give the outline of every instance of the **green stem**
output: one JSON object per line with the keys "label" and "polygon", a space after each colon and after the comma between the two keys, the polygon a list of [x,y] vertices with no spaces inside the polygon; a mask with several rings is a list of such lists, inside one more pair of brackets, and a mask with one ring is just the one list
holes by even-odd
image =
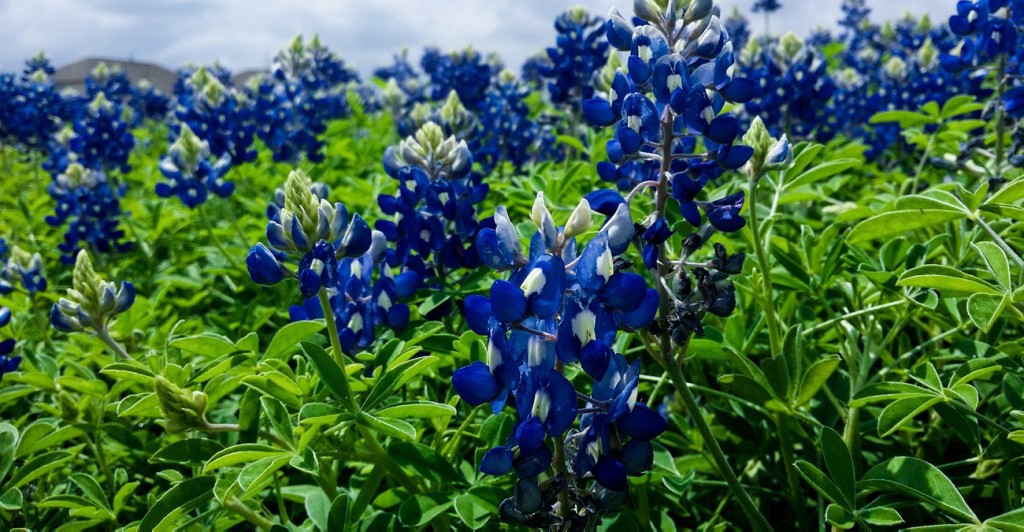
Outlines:
{"label": "green stem", "polygon": [[773,286],[768,258],[761,235],[757,214],[757,203],[756,198],[757,188],[761,175],[759,173],[751,176],[749,185],[748,198],[749,206],[750,228],[758,267],[761,273],[760,288],[763,301],[763,308],[768,327],[770,350],[773,356],[782,352],[782,337],[780,324],[774,308]]}
{"label": "green stem", "polygon": [[348,381],[348,377],[346,369],[346,359],[340,343],[340,339],[329,296],[325,288],[321,288],[318,293],[318,296],[325,319],[331,344],[335,359],[342,371],[344,377],[339,384],[344,388],[344,393],[350,400],[350,407],[353,413],[358,412],[358,405],[351,393]]}
{"label": "green stem", "polygon": [[473,408],[467,415],[465,419],[456,430],[442,449],[441,454],[451,459],[454,459],[454,455],[462,436],[466,431],[471,423],[475,418],[477,413],[484,405],[479,405]]}
{"label": "green stem", "polygon": [[[336,323],[333,317],[333,312],[326,289],[321,288],[318,295],[327,325],[333,351],[336,360],[342,370],[345,378],[338,384],[344,388],[343,392],[349,399],[352,413],[359,413],[359,406],[351,392],[347,378],[345,359],[341,346]],[[391,458],[378,441],[375,434],[364,426],[356,425],[364,442],[379,464],[383,465],[404,488],[412,493],[419,491],[415,483],[397,463]]]}
{"label": "green stem", "polygon": [[773,528],[756,506],[744,488],[730,465],[717,440],[703,416],[701,411],[680,366],[670,363],[667,368],[680,398],[701,435],[708,450],[716,466],[740,504],[752,527],[759,531],[769,531]]}
{"label": "green stem", "polygon": [[95,329],[97,337],[103,341],[107,345],[119,356],[127,360],[133,360],[133,357],[130,356],[122,345],[113,339],[110,335],[106,325],[104,324]]}
{"label": "green stem", "polygon": [[257,528],[267,530],[274,526],[273,522],[266,518],[258,512],[250,508],[236,498],[234,496],[222,506],[227,509],[235,513]]}
{"label": "green stem", "polygon": [[803,335],[807,336],[841,322],[852,318],[903,305],[908,303],[909,299],[902,299],[896,301],[871,307],[866,308],[846,314],[842,316],[825,321],[803,331]]}
{"label": "green stem", "polygon": [[[199,431],[211,433],[240,432],[240,426],[235,423],[210,423],[204,418],[201,423],[198,423],[194,428]],[[275,434],[260,430],[260,436],[276,445],[284,450],[292,450],[292,446]]]}
{"label": "green stem", "polygon": [[[89,435],[87,438],[92,447],[98,463],[106,481],[109,483],[110,494],[113,495],[117,491],[113,475],[112,474],[102,444],[102,438],[95,438]],[[97,432],[101,429],[96,426]]]}
{"label": "green stem", "polygon": [[283,523],[291,524],[286,507],[282,491],[280,479],[282,475],[280,470],[274,473],[274,489],[277,501],[279,515]]}

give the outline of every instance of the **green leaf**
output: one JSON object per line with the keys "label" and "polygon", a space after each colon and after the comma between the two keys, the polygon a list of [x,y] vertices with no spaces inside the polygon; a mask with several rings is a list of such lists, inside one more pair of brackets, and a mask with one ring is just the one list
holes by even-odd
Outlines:
{"label": "green leaf", "polygon": [[977,517],[966,503],[954,484],[938,468],[923,460],[912,457],[895,457],[875,466],[865,474],[861,481],[862,486],[869,489],[893,492],[904,494],[936,507],[954,517],[976,524],[980,524]]}
{"label": "green leaf", "polygon": [[376,382],[362,405],[362,410],[370,410],[411,379],[438,363],[440,359],[434,356],[426,356],[405,361],[387,369],[380,369],[385,372],[378,377]]}
{"label": "green leaf", "polygon": [[909,422],[920,413],[943,401],[942,397],[934,396],[932,397],[916,397],[900,399],[895,401],[884,408],[878,420],[878,433],[880,437],[885,438]]}
{"label": "green leaf", "polygon": [[118,362],[109,364],[99,371],[100,373],[119,381],[133,381],[148,386],[152,386],[155,375],[147,368],[136,362]]}
{"label": "green leaf", "polygon": [[895,509],[887,507],[874,507],[861,509],[857,513],[857,517],[872,525],[886,527],[899,525],[903,520],[899,513]]}
{"label": "green leaf", "polygon": [[831,502],[842,505],[845,497],[843,493],[835,483],[835,482],[826,476],[820,469],[806,461],[802,460],[797,460],[794,464],[799,474],[819,493]]}
{"label": "green leaf", "polygon": [[587,153],[586,147],[584,145],[579,139],[574,136],[566,135],[558,135],[555,142],[570,146],[576,149],[579,153],[583,154]]}
{"label": "green leaf", "polygon": [[12,487],[5,491],[0,497],[0,509],[8,510],[9,511],[18,510],[22,508],[24,501],[22,492],[17,488]]}
{"label": "green leaf", "polygon": [[824,385],[832,374],[838,367],[841,361],[839,356],[831,355],[817,361],[809,367],[803,376],[800,383],[796,400],[796,406],[801,406],[809,402],[814,396]]}
{"label": "green leaf", "polygon": [[323,322],[317,320],[313,321],[298,321],[290,323],[281,328],[273,337],[263,356],[265,360],[272,359],[284,358],[293,353],[298,349],[300,342],[309,338],[321,331],[326,326]]}
{"label": "green leaf", "polygon": [[239,444],[227,448],[213,455],[205,465],[203,469],[204,473],[217,469],[245,463],[250,463],[264,458],[271,457],[291,456],[290,452],[281,450],[275,447],[262,444]]}
{"label": "green leaf", "polygon": [[925,265],[908,270],[901,275],[897,283],[898,286],[910,286],[937,289],[945,295],[968,295],[981,293],[986,294],[1001,295],[1001,292],[986,282],[979,278],[952,267],[939,265]]}
{"label": "green leaf", "polygon": [[428,494],[418,494],[406,499],[399,508],[398,513],[399,520],[405,527],[419,527],[425,525],[435,517],[446,511],[453,505],[453,501],[448,493],[430,493]]}
{"label": "green leaf", "polygon": [[985,294],[974,294],[968,299],[967,306],[967,312],[972,322],[980,329],[984,332],[988,332],[994,324],[1005,307],[1009,303],[1010,297],[1007,295],[1000,296]]}
{"label": "green leaf", "polygon": [[302,349],[309,358],[321,380],[327,387],[341,402],[341,407],[346,409],[351,402],[347,387],[341,384],[343,380],[347,383],[347,375],[333,358],[320,346],[311,342],[304,341],[300,344]]}
{"label": "green leaf", "polygon": [[852,456],[843,438],[833,429],[829,427],[823,427],[819,440],[824,459],[830,475],[844,497],[847,508],[855,508],[856,480]]}
{"label": "green leaf", "polygon": [[388,445],[388,453],[399,465],[412,469],[421,477],[433,483],[448,483],[465,484],[466,480],[462,473],[455,469],[449,460],[430,447],[416,442],[397,441]]}
{"label": "green leaf", "polygon": [[52,451],[34,457],[17,470],[7,485],[11,487],[19,487],[41,477],[46,474],[62,467],[72,458],[72,454],[65,451]]}
{"label": "green leaf", "polygon": [[0,422],[0,486],[12,466],[14,461],[18,438],[18,430],[14,426],[7,422]]}
{"label": "green leaf", "polygon": [[407,418],[419,418],[426,419],[456,415],[456,409],[450,405],[428,401],[419,401],[417,402],[403,403],[398,405],[388,406],[376,411],[375,415],[383,417],[402,419]]}
{"label": "green leaf", "polygon": [[919,397],[935,397],[936,393],[925,388],[908,383],[900,382],[883,382],[869,385],[861,389],[854,397],[849,406],[858,408],[870,403],[893,401],[906,398]]}
{"label": "green leaf", "polygon": [[992,213],[1014,219],[1020,221],[1024,221],[1024,207],[1019,207],[1011,205],[999,204],[986,204],[979,207],[981,211]]}
{"label": "green leaf", "polygon": [[259,459],[245,466],[241,471],[238,476],[237,482],[243,490],[248,491],[252,488],[257,487],[269,482],[273,475],[281,468],[288,464],[292,457],[290,454],[282,456],[270,456]]}
{"label": "green leaf", "polygon": [[345,530],[349,530],[349,500],[346,494],[340,495],[332,502],[328,516],[328,525],[325,531]]}
{"label": "green leaf", "polygon": [[786,188],[808,185],[833,176],[851,168],[858,167],[861,163],[856,159],[839,159],[824,162],[812,168],[801,174],[789,182],[785,184]]}
{"label": "green leaf", "polygon": [[69,476],[70,480],[81,489],[85,497],[94,503],[100,508],[106,510],[110,517],[113,517],[108,501],[102,487],[98,484],[96,480],[90,476],[82,473],[74,473]]}
{"label": "green leaf", "polygon": [[457,496],[454,502],[454,506],[456,513],[466,526],[473,530],[477,530],[483,527],[493,514],[493,510],[487,505],[483,504],[479,498],[471,494],[464,494]]}
{"label": "green leaf", "polygon": [[1008,183],[1004,184],[1001,188],[988,198],[986,205],[1005,204],[1012,204],[1021,199],[1024,199],[1024,175]]}
{"label": "green leaf", "polygon": [[404,421],[396,419],[382,419],[365,412],[359,412],[356,417],[357,423],[372,429],[382,434],[407,440],[414,440],[416,437],[416,430],[412,425]]}
{"label": "green leaf", "polygon": [[294,427],[288,412],[283,403],[275,398],[267,396],[262,396],[260,400],[263,410],[266,414],[273,431],[294,447],[295,443]]}
{"label": "green leaf", "polygon": [[223,445],[214,440],[203,438],[186,438],[172,443],[160,449],[150,457],[149,461],[153,463],[170,463],[191,466],[201,466],[217,453],[224,449]]}
{"label": "green leaf", "polygon": [[965,213],[947,210],[928,209],[930,210],[899,210],[882,213],[862,221],[847,233],[846,241],[851,244],[865,242],[875,239],[880,239],[897,235],[913,230],[952,221],[965,217]]}
{"label": "green leaf", "polygon": [[177,520],[182,515],[212,499],[212,490],[215,484],[215,476],[201,476],[187,479],[175,485],[160,497],[150,508],[139,524],[139,530],[145,532],[167,528]]}
{"label": "green leaf", "polygon": [[895,122],[899,123],[901,128],[905,128],[936,123],[935,119],[927,115],[918,112],[910,111],[897,110],[895,111],[888,111],[877,113],[870,118],[870,124],[890,123]]}
{"label": "green leaf", "polygon": [[237,351],[235,344],[223,336],[207,333],[199,335],[175,339],[169,343],[169,346],[180,349],[187,352],[209,357],[216,357]]}
{"label": "green leaf", "polygon": [[837,528],[844,530],[852,529],[856,524],[854,515],[844,507],[837,504],[829,504],[825,513],[826,521]]}
{"label": "green leaf", "polygon": [[[315,490],[307,494],[304,501],[306,512],[313,524],[322,531],[329,531],[328,524],[331,502],[322,490]],[[345,495],[341,495],[338,497],[345,497]]]}
{"label": "green leaf", "polygon": [[995,278],[999,285],[1003,287],[1004,291],[1011,292],[1012,288],[1010,269],[1009,261],[1005,253],[997,244],[988,241],[971,244],[982,257],[988,270]]}

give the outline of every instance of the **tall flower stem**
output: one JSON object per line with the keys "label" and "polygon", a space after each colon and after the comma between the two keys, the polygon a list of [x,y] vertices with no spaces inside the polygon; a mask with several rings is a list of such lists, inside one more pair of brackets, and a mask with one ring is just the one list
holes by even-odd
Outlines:
{"label": "tall flower stem", "polygon": [[762,302],[768,328],[770,351],[773,356],[779,354],[782,348],[782,338],[781,327],[774,307],[773,288],[771,269],[761,233],[757,213],[757,189],[761,176],[759,172],[750,177],[747,202],[749,206],[750,228],[756,258],[761,275],[760,287]]}
{"label": "tall flower stem", "polygon": [[[683,345],[678,357],[671,355],[674,351],[671,335],[668,331],[663,331],[660,335],[661,358],[679,396],[698,429],[720,473],[725,479],[734,496],[738,500],[752,527],[759,531],[769,531],[773,529],[741,484],[707,423],[682,371],[681,362],[685,357],[686,344]],[[667,105],[661,121],[661,151],[662,157],[655,198],[656,212],[656,220],[664,217],[669,193],[668,186],[671,164],[672,143],[674,138],[673,117]],[[659,315],[665,320],[673,311],[671,298],[665,283],[656,282],[659,298]],[[671,274],[671,266],[659,261],[656,274],[659,280]],[[664,243],[658,255],[664,257]]]}
{"label": "tall flower stem", "polygon": [[754,503],[742,485],[729,463],[717,440],[703,416],[699,406],[684,376],[680,365],[669,362],[667,369],[679,396],[695,425],[700,433],[709,452],[717,468],[724,478],[729,488],[740,504],[752,528],[758,531],[771,531],[772,527]]}
{"label": "tall flower stem", "polygon": [[[343,353],[333,312],[326,289],[321,288],[317,294],[325,317],[335,359],[342,370],[343,378],[339,384],[343,389],[350,402],[349,406],[354,414],[359,412],[359,406],[351,392],[346,371],[345,357]],[[419,492],[418,488],[412,478],[394,461],[377,440],[376,435],[364,426],[357,424],[357,429],[362,437],[363,442],[379,464],[386,468],[393,477],[404,488],[412,493]]]}
{"label": "tall flower stem", "polygon": [[123,346],[111,337],[105,324],[95,328],[97,337],[112,349],[117,355],[126,360],[131,360],[134,358],[129,355]]}

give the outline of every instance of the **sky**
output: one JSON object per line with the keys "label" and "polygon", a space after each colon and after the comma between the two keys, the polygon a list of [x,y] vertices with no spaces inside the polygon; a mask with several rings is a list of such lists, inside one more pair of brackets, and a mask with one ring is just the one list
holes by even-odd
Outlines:
{"label": "sky", "polygon": [[[615,5],[624,13],[630,12],[631,0],[339,0],[321,1],[259,0],[0,0],[0,71],[19,70],[24,60],[43,49],[57,67],[91,56],[153,62],[173,69],[186,63],[207,64],[218,61],[236,71],[266,68],[275,54],[297,34],[319,34],[322,41],[348,63],[367,75],[375,67],[390,63],[392,55],[406,47],[416,59],[425,45],[435,45],[447,51],[471,44],[482,52],[499,52],[507,66],[517,69],[525,59],[554,43],[553,18],[577,4],[602,17]],[[783,8],[771,17],[771,33],[793,31],[804,37],[819,26],[834,28],[839,15],[840,0],[781,0]],[[867,0],[874,21],[894,20],[906,12],[930,14],[934,23],[944,23],[953,10],[954,0]],[[754,0],[719,0],[724,15],[735,7],[748,14],[754,32],[763,30],[763,16],[749,12]]]}

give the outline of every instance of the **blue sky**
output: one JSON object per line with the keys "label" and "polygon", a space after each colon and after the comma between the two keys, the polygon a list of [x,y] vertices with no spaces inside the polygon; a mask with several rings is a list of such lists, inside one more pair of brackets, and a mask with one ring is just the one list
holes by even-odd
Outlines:
{"label": "blue sky", "polygon": [[[126,58],[159,63],[172,68],[188,62],[204,64],[219,60],[235,71],[268,66],[274,54],[297,33],[318,33],[326,44],[364,73],[390,61],[392,54],[407,47],[416,58],[423,47],[432,44],[448,50],[472,44],[478,50],[500,52],[507,65],[518,67],[524,59],[554,42],[552,23],[557,14],[577,4],[603,16],[616,4],[625,14],[631,6],[631,0],[582,0],[565,2],[548,0],[342,0],[302,2],[279,0],[8,0],[0,3],[0,70],[20,69],[23,59],[44,49],[58,67],[86,56]],[[833,27],[838,16],[840,0],[782,0],[783,9],[772,17],[772,32],[793,31],[804,36],[818,26]],[[956,3],[952,0],[868,0],[874,21],[893,20],[906,12],[929,13],[934,23],[944,23]],[[754,0],[718,0],[724,14],[736,7],[747,13]],[[764,23],[760,15],[750,14],[752,29],[760,31]]]}

